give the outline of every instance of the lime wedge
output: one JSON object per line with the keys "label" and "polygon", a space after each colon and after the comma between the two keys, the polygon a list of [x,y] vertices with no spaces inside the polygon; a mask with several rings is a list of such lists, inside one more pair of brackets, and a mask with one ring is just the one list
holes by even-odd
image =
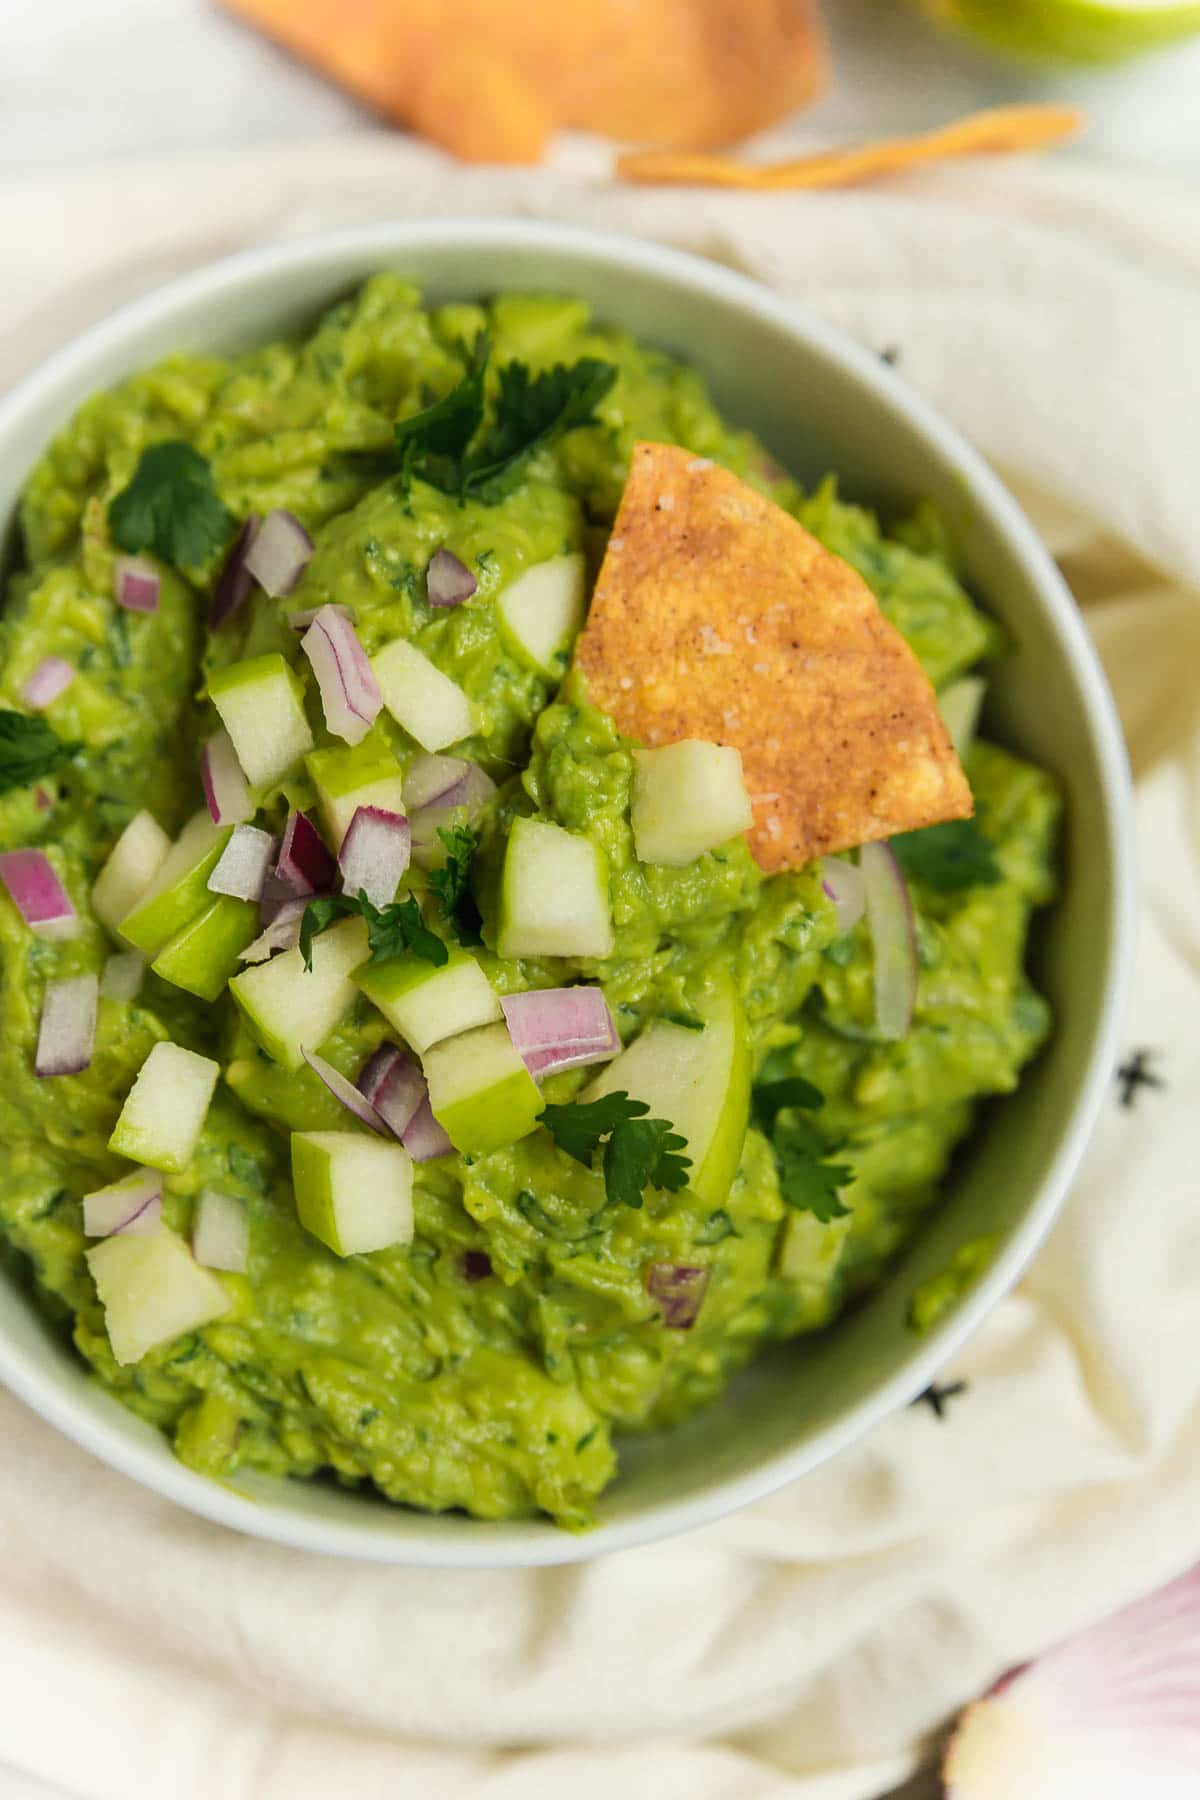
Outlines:
{"label": "lime wedge", "polygon": [[920,0],[926,12],[1004,50],[1026,56],[1096,62],[1114,61],[1200,33],[1200,2],[1180,0]]}

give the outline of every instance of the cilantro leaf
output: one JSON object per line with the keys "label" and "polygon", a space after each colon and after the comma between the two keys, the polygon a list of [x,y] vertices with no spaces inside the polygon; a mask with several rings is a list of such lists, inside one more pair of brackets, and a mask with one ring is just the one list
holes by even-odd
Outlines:
{"label": "cilantro leaf", "polygon": [[824,1105],[824,1094],[801,1076],[787,1078],[757,1085],[753,1090],[752,1105],[755,1125],[767,1136],[773,1135],[778,1114],[782,1109],[798,1107],[813,1111],[818,1110]]}
{"label": "cilantro leaf", "polygon": [[167,562],[179,567],[196,567],[227,540],[235,521],[217,493],[209,463],[193,446],[181,441],[166,441],[149,446],[142,454],[130,483],[109,503],[108,516],[113,538],[127,552],[150,550]]}
{"label": "cilantro leaf", "polygon": [[305,969],[312,972],[312,940],[337,919],[355,914],[359,909],[357,901],[349,895],[321,896],[310,901],[302,915],[299,938],[299,945]]}
{"label": "cilantro leaf", "polygon": [[479,446],[466,458],[462,490],[492,504],[510,490],[526,461],[537,450],[576,428],[595,422],[595,408],[614,386],[619,372],[614,364],[586,357],[571,365],[559,364],[533,377],[525,363],[512,360],[500,369],[495,421]]}
{"label": "cilantro leaf", "polygon": [[469,369],[458,385],[434,404],[395,425],[394,439],[401,456],[402,474],[406,485],[414,473],[449,492],[459,486],[459,468],[468,446],[481,425],[484,408],[484,380],[491,347],[482,333],[476,340]]}
{"label": "cilantro leaf", "polygon": [[993,846],[973,818],[949,821],[892,837],[890,843],[906,875],[922,881],[935,890],[949,892],[977,885],[996,885],[1002,877]]}
{"label": "cilantro leaf", "polygon": [[782,1125],[778,1115],[785,1110],[801,1109],[817,1112],[824,1104],[824,1093],[803,1077],[797,1075],[757,1085],[752,1094],[753,1123],[772,1141],[782,1197],[795,1210],[810,1211],[823,1223],[848,1214],[849,1210],[840,1200],[839,1190],[854,1177],[852,1167],[825,1160],[831,1153],[808,1122],[794,1118]]}
{"label": "cilantro leaf", "polygon": [[687,1140],[676,1134],[670,1122],[646,1117],[650,1108],[621,1090],[590,1101],[547,1106],[539,1117],[561,1149],[589,1169],[600,1142],[607,1138],[602,1163],[608,1201],[641,1208],[644,1188],[648,1185],[676,1192],[686,1185],[692,1160],[684,1154]]}
{"label": "cilantro leaf", "polygon": [[62,741],[43,718],[0,709],[0,794],[27,785],[53,772],[76,753],[82,746]]}
{"label": "cilantro leaf", "polygon": [[355,895],[321,896],[308,903],[301,921],[299,946],[306,971],[312,969],[312,940],[336,919],[358,914],[366,920],[371,963],[393,960],[409,951],[436,966],[443,966],[448,960],[448,950],[442,940],[425,926],[415,896],[391,903],[380,910],[360,891]]}
{"label": "cilantro leaf", "polygon": [[471,865],[479,843],[479,836],[470,826],[458,825],[449,829],[439,828],[438,834],[447,852],[447,860],[444,867],[429,873],[429,887],[439,898],[443,917],[450,921],[458,941],[463,947],[482,943],[480,914],[469,887]]}

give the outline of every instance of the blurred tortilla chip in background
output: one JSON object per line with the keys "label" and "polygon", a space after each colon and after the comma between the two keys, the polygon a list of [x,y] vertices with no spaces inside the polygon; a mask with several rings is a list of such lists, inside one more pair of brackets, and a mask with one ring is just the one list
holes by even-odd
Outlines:
{"label": "blurred tortilla chip in background", "polygon": [[468,160],[523,163],[538,161],[554,131],[569,126],[628,141],[686,150],[730,143],[766,127],[816,96],[824,87],[826,60],[814,0],[454,0],[224,0],[224,4],[388,117]]}

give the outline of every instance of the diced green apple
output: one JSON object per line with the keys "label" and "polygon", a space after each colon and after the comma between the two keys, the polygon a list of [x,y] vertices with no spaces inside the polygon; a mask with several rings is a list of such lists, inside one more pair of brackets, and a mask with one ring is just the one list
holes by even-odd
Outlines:
{"label": "diced green apple", "polygon": [[483,1155],[519,1140],[533,1130],[544,1103],[503,1022],[481,1027],[431,1046],[422,1059],[432,1111],[457,1150],[469,1154]]}
{"label": "diced green apple", "polygon": [[938,704],[955,750],[960,759],[965,757],[973,742],[986,690],[986,681],[981,677],[969,675],[955,680],[938,693]]}
{"label": "diced green apple", "polygon": [[313,738],[304,710],[302,684],[281,654],[273,653],[231,664],[209,677],[208,693],[231,739],[241,768],[252,786],[267,786],[279,781],[313,746]]}
{"label": "diced green apple", "polygon": [[300,1223],[336,1254],[342,1257],[367,1253],[410,1242],[413,1235],[413,1163],[404,1146],[344,1132],[294,1132],[291,1139],[293,1184]]}
{"label": "diced green apple", "polygon": [[636,854],[641,862],[681,867],[747,829],[753,822],[752,808],[745,786],[739,749],[698,740],[686,740],[661,748],[636,750],[631,817]]}
{"label": "diced green apple", "polygon": [[471,735],[476,728],[473,707],[461,687],[438,669],[416,646],[402,638],[389,643],[371,661],[384,704],[392,716],[426,752],[434,752]]}
{"label": "diced green apple", "polygon": [[155,1044],[140,1070],[122,1108],[107,1147],[115,1153],[155,1168],[177,1173],[186,1170],[194,1153],[220,1071],[219,1063],[166,1040]]}
{"label": "diced green apple", "polygon": [[92,889],[92,909],[96,916],[113,932],[147,892],[161,869],[171,847],[169,836],[148,811],[142,810],[136,814],[123,831],[97,877]]}
{"label": "diced green apple", "polygon": [[368,740],[356,747],[317,750],[306,758],[306,768],[316,790],[320,814],[327,841],[336,853],[339,848],[359,807],[374,807],[403,816],[405,812],[402,772],[393,755],[377,740]]}
{"label": "diced green apple", "polygon": [[206,882],[231,835],[231,827],[215,827],[206,809],[194,814],[168,851],[150,885],[119,924],[119,935],[147,957],[153,958],[187,923],[208,906],[211,897]]}
{"label": "diced green apple", "polygon": [[564,675],[574,641],[582,627],[586,613],[586,565],[582,553],[570,553],[555,557],[529,568],[500,593],[497,605],[502,626],[520,654],[547,677],[558,680]]}
{"label": "diced green apple", "polygon": [[613,939],[606,858],[596,844],[551,822],[518,817],[513,823],[506,851],[501,886],[498,952],[503,958],[553,956],[603,959],[612,953]]}
{"label": "diced green apple", "polygon": [[240,966],[240,952],[250,944],[259,931],[258,908],[255,904],[228,896],[217,896],[167,943],[152,964],[155,974],[206,1001],[215,1001]]}
{"label": "diced green apple", "polygon": [[439,968],[414,958],[401,958],[381,963],[368,963],[353,977],[358,987],[419,1055],[441,1040],[502,1018],[500,1001],[476,959],[463,950],[451,950],[447,963]]}
{"label": "diced green apple", "polygon": [[148,1235],[113,1235],[85,1254],[103,1309],[112,1354],[120,1365],[138,1362],[149,1350],[197,1329],[229,1312],[231,1300],[217,1277],[196,1263],[182,1240],[163,1226]]}
{"label": "diced green apple", "polygon": [[287,1069],[295,1071],[302,1066],[304,1047],[315,1050],[334,1030],[354,1004],[358,991],[349,976],[367,958],[369,948],[365,921],[351,917],[313,938],[311,970],[306,970],[299,947],[243,971],[229,981],[229,991],[245,1015],[264,1050]]}
{"label": "diced green apple", "polygon": [[581,1093],[583,1103],[620,1090],[649,1105],[651,1116],[668,1120],[687,1143],[692,1165],[688,1185],[709,1207],[719,1207],[728,1195],[741,1158],[749,1115],[751,1072],[747,1023],[731,986],[701,1011],[705,1029],[698,1032],[664,1020],[655,1021]]}

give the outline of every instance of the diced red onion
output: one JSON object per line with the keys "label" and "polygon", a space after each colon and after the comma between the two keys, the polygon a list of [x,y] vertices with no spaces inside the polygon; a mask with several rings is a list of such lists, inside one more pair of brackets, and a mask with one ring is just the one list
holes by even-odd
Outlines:
{"label": "diced red onion", "polygon": [[470,818],[474,821],[496,791],[496,785],[483,769],[476,764],[469,763],[462,777],[439,797],[438,806],[444,808],[465,807]]}
{"label": "diced red onion", "polygon": [[687,1330],[693,1326],[700,1312],[712,1272],[707,1268],[662,1262],[649,1265],[646,1278],[647,1291],[660,1305],[664,1325],[671,1329]]}
{"label": "diced red onion", "polygon": [[427,1092],[411,1121],[401,1135],[401,1140],[414,1162],[425,1162],[452,1153],[454,1147],[445,1131],[434,1115]]}
{"label": "diced red onion", "polygon": [[330,606],[322,606],[300,644],[312,667],[319,687],[326,724],[331,733],[352,745],[360,743],[382,708],[382,697],[370,661],[352,623]]}
{"label": "diced red onion", "polygon": [[72,665],[63,658],[51,655],[43,659],[29,676],[22,690],[22,696],[28,706],[35,710],[44,710],[69,687],[75,677],[76,671]]}
{"label": "diced red onion", "polygon": [[388,1136],[388,1128],[377,1111],[353,1083],[320,1056],[302,1047],[302,1055],[309,1066],[337,1101],[373,1132],[382,1136]]}
{"label": "diced red onion", "polygon": [[486,1252],[474,1249],[468,1249],[461,1254],[460,1265],[461,1271],[465,1280],[473,1284],[490,1276],[493,1272],[491,1260]]}
{"label": "diced red onion", "polygon": [[[323,608],[317,605],[288,615],[288,624],[296,632],[304,632],[310,627]],[[352,623],[356,615],[350,607],[341,603],[328,603],[329,609]]]}
{"label": "diced red onion", "polygon": [[402,1137],[427,1096],[427,1085],[419,1065],[408,1055],[393,1044],[384,1042],[359,1072],[356,1084],[359,1091],[396,1137]]}
{"label": "diced red onion", "polygon": [[125,609],[148,614],[157,613],[160,597],[161,577],[154,565],[144,558],[135,556],[123,556],[117,558],[114,568],[114,593],[118,604]]}
{"label": "diced red onion", "polygon": [[532,1076],[539,1080],[566,1069],[611,1060],[622,1046],[605,996],[599,987],[577,986],[564,988],[533,990],[502,997],[500,1003],[513,1043]]}
{"label": "diced red onion", "polygon": [[919,972],[918,947],[910,896],[901,867],[888,843],[865,844],[860,851],[860,866],[864,877],[866,914],[874,948],[875,1028],[882,1038],[893,1041],[903,1038],[908,1031],[915,1005]]}
{"label": "diced red onion", "polygon": [[276,952],[290,950],[298,945],[303,917],[309,903],[307,897],[288,898],[280,904],[259,935],[239,954],[239,960],[248,963],[263,962]]}
{"label": "diced red onion", "polygon": [[294,894],[324,893],[332,889],[337,865],[320,834],[309,818],[303,812],[292,812],[288,818],[275,868],[276,878]]}
{"label": "diced red onion", "polygon": [[427,593],[431,606],[442,608],[455,606],[472,597],[477,589],[477,579],[459,557],[443,546],[435,552],[427,567]]}
{"label": "diced red onion", "polygon": [[210,629],[217,630],[245,604],[253,585],[253,576],[247,565],[247,559],[259,533],[262,522],[259,514],[251,513],[247,518],[227,557],[213,592],[208,621]]}
{"label": "diced red onion", "polygon": [[213,1189],[203,1189],[198,1199],[192,1233],[192,1251],[196,1262],[205,1267],[233,1273],[244,1273],[248,1264],[249,1224],[246,1205],[243,1198]]}
{"label": "diced red onion", "polygon": [[44,994],[35,1061],[35,1074],[41,1078],[78,1074],[86,1069],[91,1061],[96,1031],[99,983],[95,973],[48,981]]}
{"label": "diced red onion", "polygon": [[269,596],[282,598],[293,591],[313,554],[315,546],[299,520],[290,512],[277,509],[268,514],[255,534],[244,555],[244,567]]}
{"label": "diced red onion", "polygon": [[149,1234],[157,1229],[161,1221],[163,1177],[160,1171],[142,1167],[118,1182],[83,1197],[83,1233],[89,1237],[105,1237],[121,1234],[132,1235]]}
{"label": "diced red onion", "polygon": [[22,849],[0,854],[0,878],[25,922],[36,935],[48,940],[59,940],[77,935],[80,922],[68,894],[44,851],[32,849]]}
{"label": "diced red onion", "polygon": [[821,859],[820,869],[823,892],[835,907],[839,934],[843,936],[853,929],[865,912],[866,904],[865,881],[861,868],[838,856],[827,856]]}
{"label": "diced red onion", "polygon": [[422,753],[413,758],[404,777],[404,802],[410,815],[425,807],[441,803],[442,797],[460,782],[471,765],[466,759],[435,754]]}
{"label": "diced red onion", "polygon": [[244,823],[253,818],[256,809],[245,777],[228,733],[222,730],[206,741],[201,756],[201,778],[206,801],[213,823],[219,826]]}
{"label": "diced red onion", "polygon": [[258,903],[277,848],[276,839],[268,832],[249,824],[237,824],[206,883],[209,892]]}
{"label": "diced red onion", "polygon": [[139,992],[145,975],[146,961],[136,950],[112,955],[106,963],[100,982],[100,992],[103,997],[122,1002],[132,1001]]}
{"label": "diced red onion", "polygon": [[44,786],[39,784],[35,790],[35,803],[36,809],[43,812],[53,808],[55,796]]}
{"label": "diced red onion", "polygon": [[338,854],[344,892],[353,895],[363,892],[371,903],[380,908],[391,904],[410,861],[410,829],[407,817],[379,807],[367,806],[356,809]]}

